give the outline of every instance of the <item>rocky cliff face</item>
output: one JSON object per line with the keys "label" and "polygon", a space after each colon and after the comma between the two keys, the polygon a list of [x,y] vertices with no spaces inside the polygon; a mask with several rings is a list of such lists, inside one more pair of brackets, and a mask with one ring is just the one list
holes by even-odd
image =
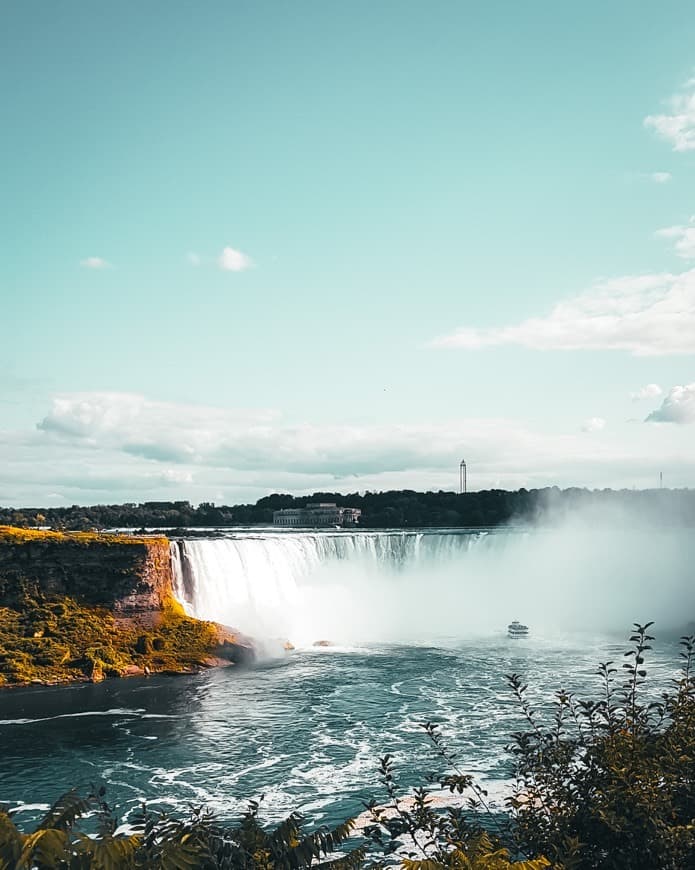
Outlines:
{"label": "rocky cliff face", "polygon": [[91,605],[108,607],[117,614],[130,615],[159,610],[172,595],[172,574],[168,539],[85,533],[66,534],[0,527],[0,606],[10,606],[22,596],[51,595],[68,595]]}
{"label": "rocky cliff face", "polygon": [[55,684],[158,672],[188,673],[207,667],[250,662],[255,656],[252,642],[225,627],[188,617],[174,598],[169,540],[162,538],[137,537],[91,533],[57,533],[0,526],[0,685]]}

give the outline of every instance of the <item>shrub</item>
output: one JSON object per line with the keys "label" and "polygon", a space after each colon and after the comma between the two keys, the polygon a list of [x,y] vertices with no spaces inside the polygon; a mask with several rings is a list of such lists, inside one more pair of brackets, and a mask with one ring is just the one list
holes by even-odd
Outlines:
{"label": "shrub", "polygon": [[541,849],[554,858],[558,866],[582,870],[644,870],[648,868],[681,868],[695,866],[695,639],[685,636],[681,641],[682,672],[670,690],[656,700],[647,692],[645,658],[653,638],[648,632],[652,623],[637,625],[630,639],[633,645],[620,668],[608,661],[599,666],[603,689],[599,699],[579,700],[566,691],[557,692],[551,722],[545,725],[528,703],[526,686],[518,675],[510,675],[508,682],[524,713],[528,729],[513,736],[512,751],[516,760],[516,785],[508,804],[514,823],[515,842],[532,851]]}

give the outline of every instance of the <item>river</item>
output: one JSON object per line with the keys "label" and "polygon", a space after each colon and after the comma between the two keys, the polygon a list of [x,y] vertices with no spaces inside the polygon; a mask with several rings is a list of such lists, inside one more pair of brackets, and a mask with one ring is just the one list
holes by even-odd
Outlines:
{"label": "river", "polygon": [[[228,820],[262,794],[262,816],[272,822],[297,808],[315,822],[335,823],[360,812],[364,800],[384,797],[378,779],[378,757],[392,753],[404,788],[427,783],[442,769],[420,726],[425,719],[437,722],[465,768],[502,801],[512,771],[504,746],[522,721],[505,683],[505,673],[522,673],[539,708],[544,709],[560,686],[584,696],[598,689],[597,662],[621,658],[632,619],[660,618],[663,631],[647,664],[655,685],[665,686],[679,664],[673,628],[692,614],[692,542],[685,531],[650,536],[631,531],[607,535],[587,533],[434,533],[416,538],[401,533],[345,534],[250,532],[174,544],[180,596],[195,614],[231,623],[262,638],[267,657],[253,667],[220,669],[192,676],[138,678],[65,688],[21,689],[0,693],[0,800],[23,806],[25,821],[69,787],[105,783],[108,799],[126,822],[145,799],[152,808],[185,812],[189,805],[206,805]],[[505,625],[514,617],[531,624],[531,635],[522,641],[506,638]],[[277,641],[293,640],[298,648],[285,654]],[[335,645],[315,648],[312,641],[327,638]]]}

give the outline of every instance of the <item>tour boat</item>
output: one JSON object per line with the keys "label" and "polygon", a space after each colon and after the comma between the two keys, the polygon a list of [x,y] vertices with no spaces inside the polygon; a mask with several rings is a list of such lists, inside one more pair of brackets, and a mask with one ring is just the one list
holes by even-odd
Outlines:
{"label": "tour boat", "polygon": [[510,624],[508,626],[508,636],[511,638],[519,638],[528,636],[529,628],[525,625],[516,620],[515,620]]}

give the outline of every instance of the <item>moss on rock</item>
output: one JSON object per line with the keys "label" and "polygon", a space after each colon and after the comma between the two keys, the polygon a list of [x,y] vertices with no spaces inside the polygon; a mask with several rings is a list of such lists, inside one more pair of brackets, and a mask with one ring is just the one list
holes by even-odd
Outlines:
{"label": "moss on rock", "polygon": [[16,608],[0,607],[0,685],[20,685],[34,682],[59,683],[83,680],[98,681],[104,678],[145,672],[194,670],[207,664],[218,643],[218,630],[215,624],[191,619],[174,603],[165,607],[150,626],[122,620],[106,609],[84,605],[69,597],[36,599],[24,596]]}

